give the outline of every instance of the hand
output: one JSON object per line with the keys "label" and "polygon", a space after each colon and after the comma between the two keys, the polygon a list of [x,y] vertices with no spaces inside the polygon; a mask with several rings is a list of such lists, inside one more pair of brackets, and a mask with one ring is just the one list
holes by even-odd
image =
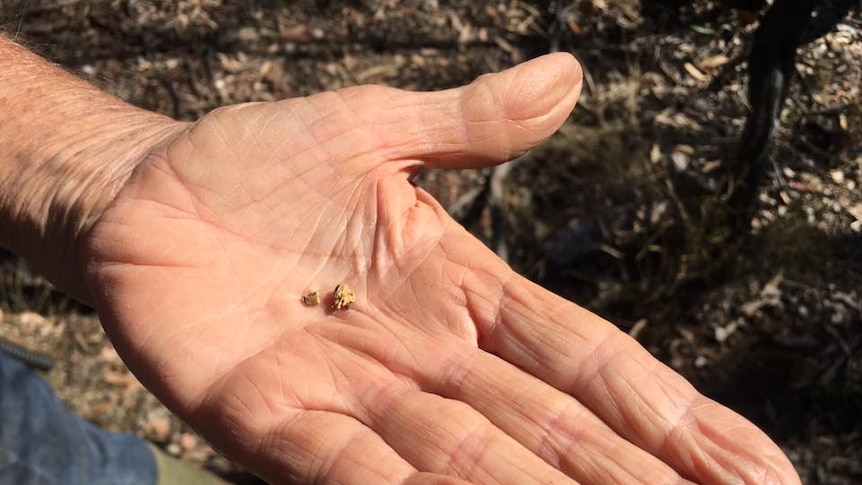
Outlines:
{"label": "hand", "polygon": [[[575,104],[580,88],[580,69],[570,56],[558,53],[456,89],[428,94],[367,86],[274,103],[248,104],[219,109],[180,132],[147,156],[92,227],[83,249],[89,293],[115,346],[144,384],[221,450],[272,483],[471,483],[483,484],[594,483],[800,483],[787,459],[767,437],[738,415],[698,394],[686,381],[609,323],[521,278],[455,222],[429,195],[407,181],[416,167],[471,168],[502,162],[536,145],[559,127]],[[332,309],[333,288],[344,281],[358,297],[350,309]],[[299,298],[316,289],[324,296],[321,306],[305,306]]]}

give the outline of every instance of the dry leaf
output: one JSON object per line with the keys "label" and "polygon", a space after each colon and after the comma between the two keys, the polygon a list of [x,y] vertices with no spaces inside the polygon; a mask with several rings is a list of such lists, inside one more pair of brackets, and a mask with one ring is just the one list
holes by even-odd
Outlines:
{"label": "dry leaf", "polygon": [[696,81],[703,82],[709,78],[706,75],[691,63],[684,63],[684,67],[687,73],[693,77]]}
{"label": "dry leaf", "polygon": [[697,62],[697,67],[702,70],[708,71],[713,70],[728,63],[729,59],[727,56],[719,54],[719,55],[712,56]]}

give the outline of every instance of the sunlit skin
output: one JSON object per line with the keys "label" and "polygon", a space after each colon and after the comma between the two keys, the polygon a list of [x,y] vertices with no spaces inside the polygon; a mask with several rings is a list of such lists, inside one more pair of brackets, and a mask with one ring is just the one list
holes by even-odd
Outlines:
{"label": "sunlit skin", "polygon": [[[272,103],[245,104],[218,109],[193,125],[175,123],[166,139],[147,152],[104,210],[86,228],[78,250],[88,294],[120,354],[145,385],[221,450],[272,483],[408,484],[677,484],[796,484],[800,481],[782,452],[757,428],[733,412],[709,400],[611,324],[522,278],[455,222],[430,195],[409,183],[416,168],[477,168],[501,163],[542,142],[566,120],[579,95],[582,72],[572,56],[556,53],[456,89],[422,94],[371,85]],[[333,309],[333,289],[343,281],[357,298],[348,308]],[[318,289],[320,305],[304,305],[301,298]]]}

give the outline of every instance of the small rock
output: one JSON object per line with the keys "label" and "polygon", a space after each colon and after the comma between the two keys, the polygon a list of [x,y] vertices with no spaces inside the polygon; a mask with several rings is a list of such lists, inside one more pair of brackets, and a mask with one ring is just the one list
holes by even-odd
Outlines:
{"label": "small rock", "polygon": [[356,295],[346,283],[339,283],[334,290],[334,301],[332,307],[334,309],[342,309],[347,310],[356,300]]}
{"label": "small rock", "polygon": [[146,432],[149,438],[156,442],[162,442],[166,441],[170,433],[171,429],[170,421],[165,418],[154,418],[147,423],[146,428]]}
{"label": "small rock", "polygon": [[714,332],[714,336],[717,342],[721,343],[725,341],[732,335],[736,332],[739,327],[739,321],[734,321],[730,323],[723,327],[716,327]]}
{"label": "small rock", "polygon": [[207,462],[211,459],[217,456],[215,451],[211,447],[205,443],[199,443],[194,449],[189,451],[184,457],[185,459],[196,463],[203,464]]}
{"label": "small rock", "polygon": [[183,433],[180,437],[179,443],[182,448],[187,451],[192,449],[196,447],[198,443],[198,438],[190,433]]}
{"label": "small rock", "polygon": [[50,326],[51,324],[46,318],[39,314],[34,312],[25,312],[18,315],[18,323],[24,332],[31,335],[38,333],[38,330],[43,329]]}
{"label": "small rock", "polygon": [[306,294],[301,297],[301,301],[304,305],[309,306],[315,306],[320,304],[321,300],[320,293],[317,291],[313,291]]}

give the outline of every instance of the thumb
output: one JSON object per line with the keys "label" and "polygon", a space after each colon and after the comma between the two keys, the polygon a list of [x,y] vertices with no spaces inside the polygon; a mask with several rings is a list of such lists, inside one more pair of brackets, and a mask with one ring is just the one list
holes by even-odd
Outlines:
{"label": "thumb", "polygon": [[470,84],[459,88],[436,92],[413,93],[401,92],[407,99],[398,100],[391,115],[398,119],[398,129],[388,129],[377,135],[385,140],[390,150],[388,160],[414,159],[423,161],[428,167],[443,168],[477,168],[506,161],[534,147],[556,131],[569,115],[579,96],[582,84],[582,71],[579,64],[569,53],[558,53],[539,57],[499,73],[483,75]]}

